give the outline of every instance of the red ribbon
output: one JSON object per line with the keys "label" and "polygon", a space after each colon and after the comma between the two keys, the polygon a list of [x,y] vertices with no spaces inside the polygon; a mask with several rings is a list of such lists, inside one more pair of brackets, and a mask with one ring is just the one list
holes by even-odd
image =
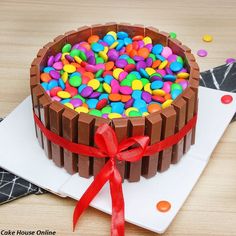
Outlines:
{"label": "red ribbon", "polygon": [[97,158],[101,158],[110,157],[108,161],[94,179],[94,180],[77,203],[74,211],[73,220],[73,229],[74,229],[79,218],[102,188],[105,184],[105,183],[109,181],[110,187],[110,192],[112,200],[112,215],[111,236],[124,236],[124,203],[122,187],[122,179],[118,170],[115,164],[115,159],[131,162],[134,162],[140,159],[144,156],[149,156],[161,151],[176,144],[196,125],[197,115],[196,115],[177,133],[161,141],[149,146],[149,136],[136,136],[125,139],[119,145],[114,130],[106,124],[101,125],[97,130],[95,134],[94,141],[98,148],[75,143],[71,142],[47,129],[34,113],[34,118],[35,122],[39,128],[46,137],[50,141],[73,153],[81,155],[90,156]]}

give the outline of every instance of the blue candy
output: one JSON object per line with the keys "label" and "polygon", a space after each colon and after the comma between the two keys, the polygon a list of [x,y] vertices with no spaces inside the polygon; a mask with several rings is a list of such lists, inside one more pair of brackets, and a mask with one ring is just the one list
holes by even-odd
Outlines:
{"label": "blue candy", "polygon": [[58,87],[58,81],[57,80],[53,80],[53,79],[49,81],[48,86],[48,90],[50,90],[55,87]]}
{"label": "blue candy", "polygon": [[112,109],[112,113],[117,113],[122,114],[124,111],[124,104],[121,102],[112,102],[111,105]]}
{"label": "blue candy", "polygon": [[158,54],[156,55],[156,59],[162,61],[162,62],[166,60],[166,58]]}
{"label": "blue candy", "polygon": [[59,77],[58,83],[59,85],[62,89],[63,91],[66,87],[64,81],[60,78]]}
{"label": "blue candy", "polygon": [[41,82],[41,85],[44,89],[46,92],[48,89],[48,83],[47,82],[43,82],[42,84]]}
{"label": "blue candy", "polygon": [[123,39],[128,37],[128,34],[127,33],[123,31],[119,31],[118,33],[117,31],[117,35],[118,39]]}
{"label": "blue candy", "polygon": [[119,50],[117,51],[121,50],[121,48],[125,45],[124,41],[119,39],[120,40],[116,40],[118,41],[118,46],[117,44],[116,50]]}
{"label": "blue candy", "polygon": [[109,46],[113,44],[115,41],[114,37],[112,35],[108,34],[104,36],[103,41],[107,43]]}
{"label": "blue candy", "polygon": [[132,98],[139,100],[141,100],[142,91],[140,90],[133,90],[132,94]]}
{"label": "blue candy", "polygon": [[107,75],[104,77],[104,81],[108,84],[110,85],[112,79],[114,79],[113,76],[109,75]]}
{"label": "blue candy", "polygon": [[93,43],[91,47],[94,52],[99,52],[104,50],[104,46],[102,44],[98,43],[94,42],[96,43]]}
{"label": "blue candy", "polygon": [[124,38],[124,43],[127,47],[127,45],[132,43],[132,39],[128,37],[126,38]]}
{"label": "blue candy", "polygon": [[181,90],[177,89],[176,89],[172,91],[171,94],[173,100],[177,98],[182,92]]}
{"label": "blue candy", "polygon": [[64,99],[59,102],[62,104],[69,103],[71,99],[69,97],[68,99]]}
{"label": "blue candy", "polygon": [[170,69],[174,72],[177,72],[181,70],[183,67],[182,63],[175,61],[176,62],[172,62],[170,65]]}
{"label": "blue candy", "polygon": [[170,74],[166,75],[162,78],[166,81],[169,81],[174,82],[176,80],[176,76],[175,75],[171,75]]}
{"label": "blue candy", "polygon": [[140,68],[140,73],[143,77],[148,78],[149,78],[149,76],[147,72],[142,68]]}
{"label": "blue candy", "polygon": [[95,109],[98,102],[98,100],[96,99],[88,99],[86,102],[90,110],[91,109]]}
{"label": "blue candy", "polygon": [[81,94],[82,90],[87,86],[85,84],[81,84],[78,88],[78,93]]}
{"label": "blue candy", "polygon": [[109,94],[104,93],[99,96],[99,100],[105,99],[104,98],[108,100]]}
{"label": "blue candy", "polygon": [[160,54],[162,52],[163,48],[164,47],[160,44],[156,44],[152,49],[152,53],[155,54]]}
{"label": "blue candy", "polygon": [[141,99],[135,99],[134,104],[133,102],[133,107],[135,107],[139,109],[143,107],[147,107],[145,106],[147,105],[145,101]]}
{"label": "blue candy", "polygon": [[151,89],[155,90],[156,89],[161,89],[163,87],[164,83],[160,80],[155,80],[157,81],[153,81],[151,84]]}
{"label": "blue candy", "polygon": [[52,70],[56,70],[52,67],[45,67],[43,70],[44,73],[48,73]]}

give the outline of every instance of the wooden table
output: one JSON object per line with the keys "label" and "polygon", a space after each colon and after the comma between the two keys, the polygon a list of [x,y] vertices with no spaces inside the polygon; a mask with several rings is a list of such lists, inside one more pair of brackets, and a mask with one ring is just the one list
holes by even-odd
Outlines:
{"label": "wooden table", "polygon": [[[189,1],[185,0],[179,1],[153,1],[149,0],[143,1],[125,0],[115,1],[101,0],[103,1],[89,0],[85,1],[73,0],[62,1],[58,0],[23,0],[19,1],[13,0],[0,0],[0,116],[7,116],[23,99],[29,95],[29,67],[39,48],[56,36],[62,33],[86,24],[100,23],[112,21],[121,22],[141,23],[145,25],[151,25],[168,32],[173,31],[177,32],[178,38],[191,48],[194,54],[200,48],[205,48],[209,54],[207,58],[197,58],[202,71],[224,63],[227,57],[236,57],[236,29],[235,25],[236,19],[236,2],[231,0],[219,1],[207,0]],[[198,183],[171,225],[164,235],[236,235],[236,144],[236,122],[230,125],[217,146],[208,165]],[[0,229],[43,230],[47,229],[57,231],[57,235],[73,235],[71,225],[72,214],[76,201],[69,199],[62,199],[52,194],[46,194],[41,196],[29,196],[0,207]],[[77,235],[109,235],[110,223],[110,216],[93,209],[89,208],[82,217],[76,231]],[[140,235],[145,236],[154,235],[154,233],[126,223],[126,235]],[[204,33],[212,34],[214,38],[213,43],[204,43],[201,39]]]}

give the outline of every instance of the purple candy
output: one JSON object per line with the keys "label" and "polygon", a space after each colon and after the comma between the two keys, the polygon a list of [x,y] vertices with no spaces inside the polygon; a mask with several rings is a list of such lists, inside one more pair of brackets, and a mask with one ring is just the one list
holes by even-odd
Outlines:
{"label": "purple candy", "polygon": [[72,51],[74,49],[78,49],[80,44],[78,43],[74,45],[73,44]]}
{"label": "purple candy", "polygon": [[107,54],[108,58],[110,59],[108,60],[115,61],[116,61],[119,56],[119,52],[118,52],[114,49],[110,49]]}
{"label": "purple candy", "polygon": [[101,94],[102,93],[96,91],[92,93],[89,97],[90,98],[98,98]]}
{"label": "purple candy", "polygon": [[54,59],[55,62],[59,62],[61,58],[62,54],[63,53],[57,53]]}
{"label": "purple candy", "polygon": [[236,59],[234,58],[227,58],[226,61],[227,64],[236,62]]}
{"label": "purple candy", "polygon": [[152,98],[151,94],[145,91],[143,91],[141,97],[142,95],[142,99],[147,103],[150,103],[152,100]]}
{"label": "purple candy", "polygon": [[169,74],[174,75],[174,74],[170,68],[168,67],[166,67],[165,70],[167,74]]}
{"label": "purple candy", "polygon": [[88,50],[88,52],[87,50],[85,54],[88,59],[91,55],[92,56],[94,57],[94,52],[90,50]]}
{"label": "purple candy", "polygon": [[108,118],[108,114],[102,114],[102,117],[106,119]]}
{"label": "purple candy", "polygon": [[145,45],[143,40],[140,40],[138,41],[139,49],[143,47],[145,46],[143,45]]}
{"label": "purple candy", "polygon": [[178,73],[182,72],[186,73],[187,71],[187,69],[186,68],[182,68]]}
{"label": "purple candy", "polygon": [[48,67],[49,66],[52,66],[54,62],[54,56],[52,56],[54,55],[50,56],[47,62]]}
{"label": "purple candy", "polygon": [[153,75],[150,79],[151,82],[155,81],[159,80],[157,81],[162,81],[162,78],[156,75]]}
{"label": "purple candy", "polygon": [[104,47],[109,46],[106,42],[102,41],[98,43],[100,43],[100,44],[104,46]]}
{"label": "purple candy", "polygon": [[93,65],[95,65],[96,64],[96,60],[94,56],[92,55],[90,56],[89,56],[87,60],[88,64]]}
{"label": "purple candy", "polygon": [[128,64],[126,60],[124,59],[117,59],[115,63],[116,67],[123,68]]}
{"label": "purple candy", "polygon": [[167,61],[168,59],[168,62],[175,62],[177,59],[177,55],[173,54],[172,53],[169,57],[168,55]]}
{"label": "purple candy", "polygon": [[123,95],[128,95],[132,94],[133,91],[131,87],[127,86],[120,86],[120,90],[119,88],[120,93],[125,94]]}
{"label": "purple candy", "polygon": [[200,57],[206,57],[208,54],[206,50],[205,49],[201,49],[197,51],[197,55]]}
{"label": "purple candy", "polygon": [[146,44],[145,46],[149,51],[150,53],[153,47],[153,45],[151,44]]}
{"label": "purple candy", "polygon": [[125,109],[126,109],[132,106],[134,102],[134,99],[132,98],[126,102],[125,105]]}
{"label": "purple candy", "polygon": [[153,59],[150,57],[149,56],[146,60],[146,67],[151,67],[153,62]]}
{"label": "purple candy", "polygon": [[122,47],[120,51],[119,50],[120,54],[126,53],[125,52],[126,48],[124,47]]}
{"label": "purple candy", "polygon": [[85,48],[80,45],[79,45],[77,49],[84,52],[85,54],[86,52],[86,48]]}
{"label": "purple candy", "polygon": [[126,78],[126,76],[129,74],[125,71],[122,71],[119,75],[118,79],[120,80],[118,81],[121,81]]}
{"label": "purple candy", "polygon": [[55,62],[53,65],[53,69],[54,68],[57,70],[62,70],[63,68],[63,63],[61,61],[57,61],[59,62]]}
{"label": "purple candy", "polygon": [[90,96],[93,92],[93,88],[89,86],[85,87],[81,92],[81,96],[85,97],[85,98]]}
{"label": "purple candy", "polygon": [[69,55],[65,55],[65,58],[70,62],[74,62],[74,58],[73,57]]}
{"label": "purple candy", "polygon": [[136,55],[132,58],[136,61],[139,62],[139,61],[143,61],[145,59],[141,56]]}
{"label": "purple candy", "polygon": [[74,107],[78,107],[82,105],[82,103],[83,103],[81,99],[77,98],[74,98],[70,100],[70,102]]}
{"label": "purple candy", "polygon": [[147,67],[145,62],[143,61],[139,61],[138,63],[137,61],[136,68],[138,71],[142,68],[143,69],[145,69]]}
{"label": "purple candy", "polygon": [[52,78],[58,80],[60,77],[60,73],[59,72],[55,70],[51,70],[49,73]]}

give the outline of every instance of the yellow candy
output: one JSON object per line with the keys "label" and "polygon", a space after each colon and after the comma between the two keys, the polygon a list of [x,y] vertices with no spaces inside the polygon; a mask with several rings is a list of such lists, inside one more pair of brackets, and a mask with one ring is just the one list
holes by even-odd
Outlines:
{"label": "yellow candy", "polygon": [[63,70],[67,72],[68,73],[72,73],[76,71],[76,67],[75,66],[70,64],[66,64],[65,66],[64,64]]}
{"label": "yellow candy", "polygon": [[117,33],[113,31],[109,31],[107,34],[111,35],[115,38],[113,39],[117,39]]}
{"label": "yellow candy", "polygon": [[83,106],[80,106],[76,108],[75,111],[79,113],[82,113],[80,112],[84,113],[88,113],[89,112],[88,108],[87,108]]}
{"label": "yellow candy", "polygon": [[134,107],[130,107],[125,110],[125,115],[128,116],[129,116],[129,112],[132,111],[140,111],[136,108]]}
{"label": "yellow candy", "polygon": [[181,72],[177,74],[177,78],[181,78],[186,79],[189,77],[189,73],[185,72]]}
{"label": "yellow candy", "polygon": [[111,49],[114,49],[119,43],[120,42],[116,41],[111,45],[110,46],[109,48]]}
{"label": "yellow candy", "polygon": [[71,54],[68,52],[66,52],[62,54],[61,59],[62,60],[64,60],[66,55],[67,55]]}
{"label": "yellow candy", "polygon": [[95,79],[90,80],[87,84],[89,86],[93,88],[93,90],[99,89],[97,88],[101,85],[100,84],[99,80]]}
{"label": "yellow candy", "polygon": [[103,52],[106,53],[108,52],[109,48],[106,46],[105,45]]}
{"label": "yellow candy", "polygon": [[57,96],[63,99],[66,99],[71,97],[71,94],[69,92],[65,91],[58,91],[57,94]]}
{"label": "yellow candy", "polygon": [[66,82],[68,79],[68,73],[66,72],[64,72],[61,77],[64,83],[66,83]]}
{"label": "yellow candy", "polygon": [[169,99],[165,101],[162,105],[162,107],[163,109],[168,107],[172,104],[173,100],[171,99]]}
{"label": "yellow candy", "polygon": [[160,89],[157,89],[152,91],[153,95],[164,96],[166,95],[164,94],[166,94],[164,90]]}
{"label": "yellow candy", "polygon": [[147,83],[144,87],[144,91],[149,92],[151,95],[152,93],[152,91],[150,85],[151,87],[151,83]]}
{"label": "yellow candy", "polygon": [[149,112],[144,112],[143,111],[142,116],[146,116],[149,115]]}
{"label": "yellow candy", "polygon": [[150,37],[146,36],[147,37],[143,38],[143,41],[145,45],[150,44],[152,44],[152,39]]}
{"label": "yellow candy", "polygon": [[75,61],[80,64],[82,61],[82,59],[80,57],[76,56],[74,56]]}
{"label": "yellow candy", "polygon": [[207,42],[211,42],[213,39],[214,38],[210,35],[206,34],[207,35],[204,35],[202,39],[203,39],[203,41]]}
{"label": "yellow candy", "polygon": [[120,73],[123,72],[123,69],[119,68],[116,68],[113,72],[113,77],[118,80],[119,76]]}
{"label": "yellow candy", "polygon": [[70,103],[64,103],[64,105],[72,109],[74,109],[74,106]]}
{"label": "yellow candy", "polygon": [[103,88],[109,95],[111,92],[111,86],[109,84],[105,83],[103,83]]}
{"label": "yellow candy", "polygon": [[158,69],[163,69],[167,66],[168,62],[166,59],[165,61],[164,61],[159,65]]}
{"label": "yellow candy", "polygon": [[143,86],[142,82],[140,81],[142,80],[133,80],[132,83],[132,89],[135,90],[142,90]]}
{"label": "yellow candy", "polygon": [[155,69],[151,68],[152,67],[147,67],[145,70],[149,76],[150,76],[155,73],[156,73]]}
{"label": "yellow candy", "polygon": [[109,119],[120,118],[123,116],[118,113],[109,113],[108,116]]}
{"label": "yellow candy", "polygon": [[106,53],[107,52],[101,51],[98,53],[100,57],[104,59],[105,63],[106,62],[108,61],[108,57]]}

